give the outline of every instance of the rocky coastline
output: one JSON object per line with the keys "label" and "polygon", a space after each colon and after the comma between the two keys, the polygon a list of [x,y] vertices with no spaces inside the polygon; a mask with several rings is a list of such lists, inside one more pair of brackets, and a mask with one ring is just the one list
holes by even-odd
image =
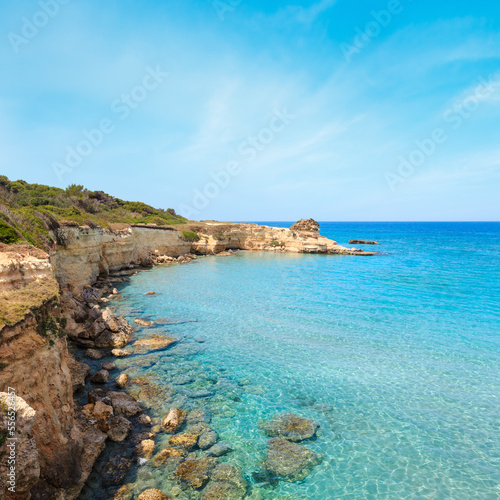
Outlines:
{"label": "rocky coastline", "polygon": [[[152,420],[139,402],[150,392],[153,399],[162,395],[153,394],[157,387],[146,380],[131,380],[126,373],[120,373],[119,365],[124,358],[139,359],[146,353],[165,351],[179,341],[164,333],[138,337],[134,333],[154,326],[154,320],[137,317],[132,325],[122,317],[117,318],[107,304],[120,296],[115,286],[147,265],[184,264],[207,255],[231,256],[237,250],[247,250],[358,255],[373,255],[357,249],[347,249],[319,235],[319,229],[309,221],[300,221],[294,229],[272,228],[250,224],[209,224],[186,228],[192,231],[155,231],[143,226],[114,231],[98,228],[68,227],[60,240],[64,242],[50,256],[38,254],[34,261],[28,248],[3,249],[0,271],[0,290],[5,300],[22,291],[56,283],[57,293],[36,295],[40,300],[28,305],[22,319],[16,322],[5,321],[0,331],[0,354],[2,387],[12,387],[16,391],[18,431],[27,439],[19,442],[16,493],[9,492],[5,469],[0,468],[0,491],[11,499],[73,499],[79,496],[98,462],[102,464],[97,476],[107,485],[105,498],[128,499],[169,498],[159,491],[136,492],[122,482],[134,461],[147,460],[170,467],[172,476],[179,480],[179,494],[186,488],[197,498],[243,498],[249,491],[247,481],[236,467],[218,462],[218,458],[231,452],[231,443],[219,443],[217,432],[210,427],[210,415],[195,409],[172,408],[161,420]],[[272,484],[280,479],[291,481],[303,479],[321,459],[284,432],[263,429],[270,438],[266,466],[254,479]],[[281,419],[281,427],[306,425],[297,415]],[[155,441],[159,434],[169,434],[167,445],[155,455]],[[0,449],[6,445],[8,419],[6,413],[0,428],[3,438]],[[111,445],[116,457],[102,463],[102,456]],[[4,406],[10,394],[0,393]],[[185,233],[194,233],[196,238],[187,238]]]}

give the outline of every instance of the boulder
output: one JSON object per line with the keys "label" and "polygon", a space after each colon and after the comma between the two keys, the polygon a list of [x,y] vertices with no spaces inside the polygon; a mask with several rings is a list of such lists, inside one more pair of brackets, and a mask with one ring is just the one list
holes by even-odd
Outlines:
{"label": "boulder", "polygon": [[121,358],[125,357],[133,353],[124,350],[122,349],[113,349],[111,352],[112,355],[116,357]]}
{"label": "boulder", "polygon": [[109,371],[113,370],[117,368],[115,363],[110,362],[106,362],[102,364],[102,369]]}
{"label": "boulder", "polygon": [[126,345],[129,341],[129,333],[125,331],[114,332],[110,330],[106,329],[95,339],[95,347],[102,348],[120,348]]}
{"label": "boulder", "polygon": [[95,349],[87,349],[85,353],[86,356],[92,359],[99,360],[105,355],[100,351]]}
{"label": "boulder", "polygon": [[200,489],[205,486],[209,479],[210,473],[217,463],[217,459],[209,457],[202,457],[202,458],[191,460],[187,460],[179,465],[176,471],[176,475],[184,482],[191,486],[194,489]]}
{"label": "boulder", "polygon": [[138,340],[133,344],[135,354],[143,354],[167,348],[175,344],[180,340],[177,338],[165,335],[154,335]]}
{"label": "boulder", "polygon": [[128,383],[129,379],[127,374],[123,373],[115,380],[115,386],[119,388],[120,389],[124,388]]}
{"label": "boulder", "polygon": [[112,391],[108,393],[111,403],[116,413],[128,416],[132,416],[137,414],[142,413],[142,409],[138,403],[132,397],[127,394],[123,392],[116,392]]}
{"label": "boulder", "polygon": [[268,437],[280,437],[295,442],[301,441],[312,438],[316,433],[319,426],[314,420],[304,418],[292,413],[282,413],[274,415],[269,421],[260,424],[260,426],[265,432]]}
{"label": "boulder", "polygon": [[109,420],[109,429],[107,432],[107,434],[112,441],[117,442],[121,442],[125,440],[128,436],[133,427],[131,422],[121,415],[111,417]]}
{"label": "boulder", "polygon": [[145,439],[140,442],[137,446],[136,451],[138,455],[144,458],[149,459],[153,454],[155,446],[154,440],[150,439]]}
{"label": "boulder", "polygon": [[271,473],[290,482],[301,481],[311,472],[313,467],[321,463],[322,459],[317,453],[303,446],[291,442],[281,438],[275,438],[268,441],[268,446],[265,465],[266,469]]}
{"label": "boulder", "polygon": [[162,426],[168,434],[172,434],[176,432],[183,425],[186,415],[186,411],[175,408],[170,410],[166,417],[162,420]]}
{"label": "boulder", "polygon": [[110,418],[114,415],[113,407],[100,401],[97,401],[94,406],[92,412],[94,417],[98,419],[99,420],[106,420]]}
{"label": "boulder", "polygon": [[183,433],[174,435],[169,438],[169,445],[180,447],[189,450],[193,449],[197,445],[199,434],[190,432]]}
{"label": "boulder", "polygon": [[94,389],[96,390],[89,391],[87,394],[87,398],[89,403],[92,404],[96,403],[97,401],[101,401],[105,403],[106,404],[111,405],[111,401],[107,393],[102,389]]}
{"label": "boulder", "polygon": [[142,425],[151,425],[152,423],[151,417],[143,413],[138,418],[138,423]]}
{"label": "boulder", "polygon": [[95,384],[105,384],[109,378],[109,372],[105,370],[101,370],[97,372],[91,377],[90,381]]}

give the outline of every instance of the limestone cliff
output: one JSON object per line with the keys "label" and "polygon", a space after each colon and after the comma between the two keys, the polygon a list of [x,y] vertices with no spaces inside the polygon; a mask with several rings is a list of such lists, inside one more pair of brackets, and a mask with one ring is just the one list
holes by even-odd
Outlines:
{"label": "limestone cliff", "polygon": [[[24,247],[10,247],[9,251],[1,253],[2,266],[0,270],[3,326],[0,330],[0,392],[14,392],[18,402],[16,410],[16,428],[19,433],[19,443],[16,453],[17,465],[15,494],[7,489],[5,482],[0,482],[0,497],[16,499],[40,498],[71,499],[76,497],[91,470],[94,460],[102,450],[104,441],[98,435],[81,431],[83,423],[79,421],[73,400],[72,380],[69,368],[70,359],[65,338],[61,336],[61,326],[64,322],[58,308],[58,287],[53,275],[47,254]],[[2,443],[0,454],[7,452],[7,443]],[[16,323],[8,319],[16,316]],[[28,408],[25,413],[18,410]]]}

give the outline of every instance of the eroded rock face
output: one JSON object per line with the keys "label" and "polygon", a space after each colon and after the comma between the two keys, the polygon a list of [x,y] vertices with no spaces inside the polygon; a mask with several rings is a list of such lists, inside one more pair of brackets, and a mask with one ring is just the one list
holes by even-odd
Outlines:
{"label": "eroded rock face", "polygon": [[267,470],[276,476],[291,482],[300,481],[309,475],[313,467],[321,463],[322,459],[320,455],[305,447],[280,438],[275,438],[268,441],[268,447],[265,465]]}
{"label": "eroded rock face", "polygon": [[91,370],[90,366],[84,363],[80,363],[75,360],[70,355],[69,363],[69,367],[71,374],[73,385],[73,392],[79,391],[85,387],[86,379],[89,375]]}
{"label": "eroded rock face", "polygon": [[301,219],[290,227],[291,232],[292,231],[303,232],[315,232],[319,233],[319,223],[317,222],[313,219]]}
{"label": "eroded rock face", "polygon": [[193,460],[187,460],[179,465],[176,471],[176,475],[183,481],[190,485],[194,489],[201,489],[209,481],[210,472],[215,466],[217,463],[217,459],[208,457],[204,457]]}
{"label": "eroded rock face", "polygon": [[269,421],[260,424],[260,426],[265,432],[268,437],[279,437],[290,441],[297,442],[312,438],[316,434],[319,424],[310,419],[304,418],[292,413],[282,413],[274,415]]}
{"label": "eroded rock face", "polygon": [[[23,399],[7,393],[0,393],[0,434],[6,441],[0,448],[0,454],[2,458],[0,462],[0,498],[28,499],[30,495],[30,489],[39,481],[40,467],[38,451],[32,431],[36,418],[36,412]],[[12,455],[16,459],[16,469],[14,477],[8,476],[9,470],[8,460]],[[9,491],[12,486],[18,495],[11,495]],[[10,427],[9,422],[15,422],[15,427]],[[9,412],[9,407],[15,409],[15,416],[13,411]]]}

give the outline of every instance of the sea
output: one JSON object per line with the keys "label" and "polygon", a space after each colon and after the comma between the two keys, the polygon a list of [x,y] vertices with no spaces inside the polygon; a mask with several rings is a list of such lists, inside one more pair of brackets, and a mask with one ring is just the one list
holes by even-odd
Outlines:
{"label": "sea", "polygon": [[[136,316],[158,321],[154,328],[136,329],[135,338],[165,333],[180,339],[177,344],[163,351],[117,360],[121,370],[137,381],[128,388],[148,410],[156,425],[170,408],[204,409],[211,415],[211,426],[234,451],[219,459],[239,467],[248,484],[248,498],[284,500],[371,499],[500,499],[500,223],[474,222],[320,222],[321,234],[347,246],[350,239],[377,240],[381,245],[356,247],[381,252],[371,257],[242,251],[227,257],[207,256],[185,264],[162,265],[139,273],[118,286],[121,297],[109,304],[132,323]],[[267,438],[260,424],[284,411],[314,420],[320,426],[316,437],[299,443],[321,455],[322,460],[301,482],[265,479]],[[178,499],[199,498],[200,493],[183,487],[161,467],[155,467],[149,459],[133,465],[125,481],[136,493],[154,487]],[[169,437],[160,433],[156,437],[156,453],[165,445]],[[80,498],[92,498],[92,487],[99,481],[96,475]],[[258,222],[272,226],[290,227],[291,221]],[[151,388],[144,392],[145,379]]]}

